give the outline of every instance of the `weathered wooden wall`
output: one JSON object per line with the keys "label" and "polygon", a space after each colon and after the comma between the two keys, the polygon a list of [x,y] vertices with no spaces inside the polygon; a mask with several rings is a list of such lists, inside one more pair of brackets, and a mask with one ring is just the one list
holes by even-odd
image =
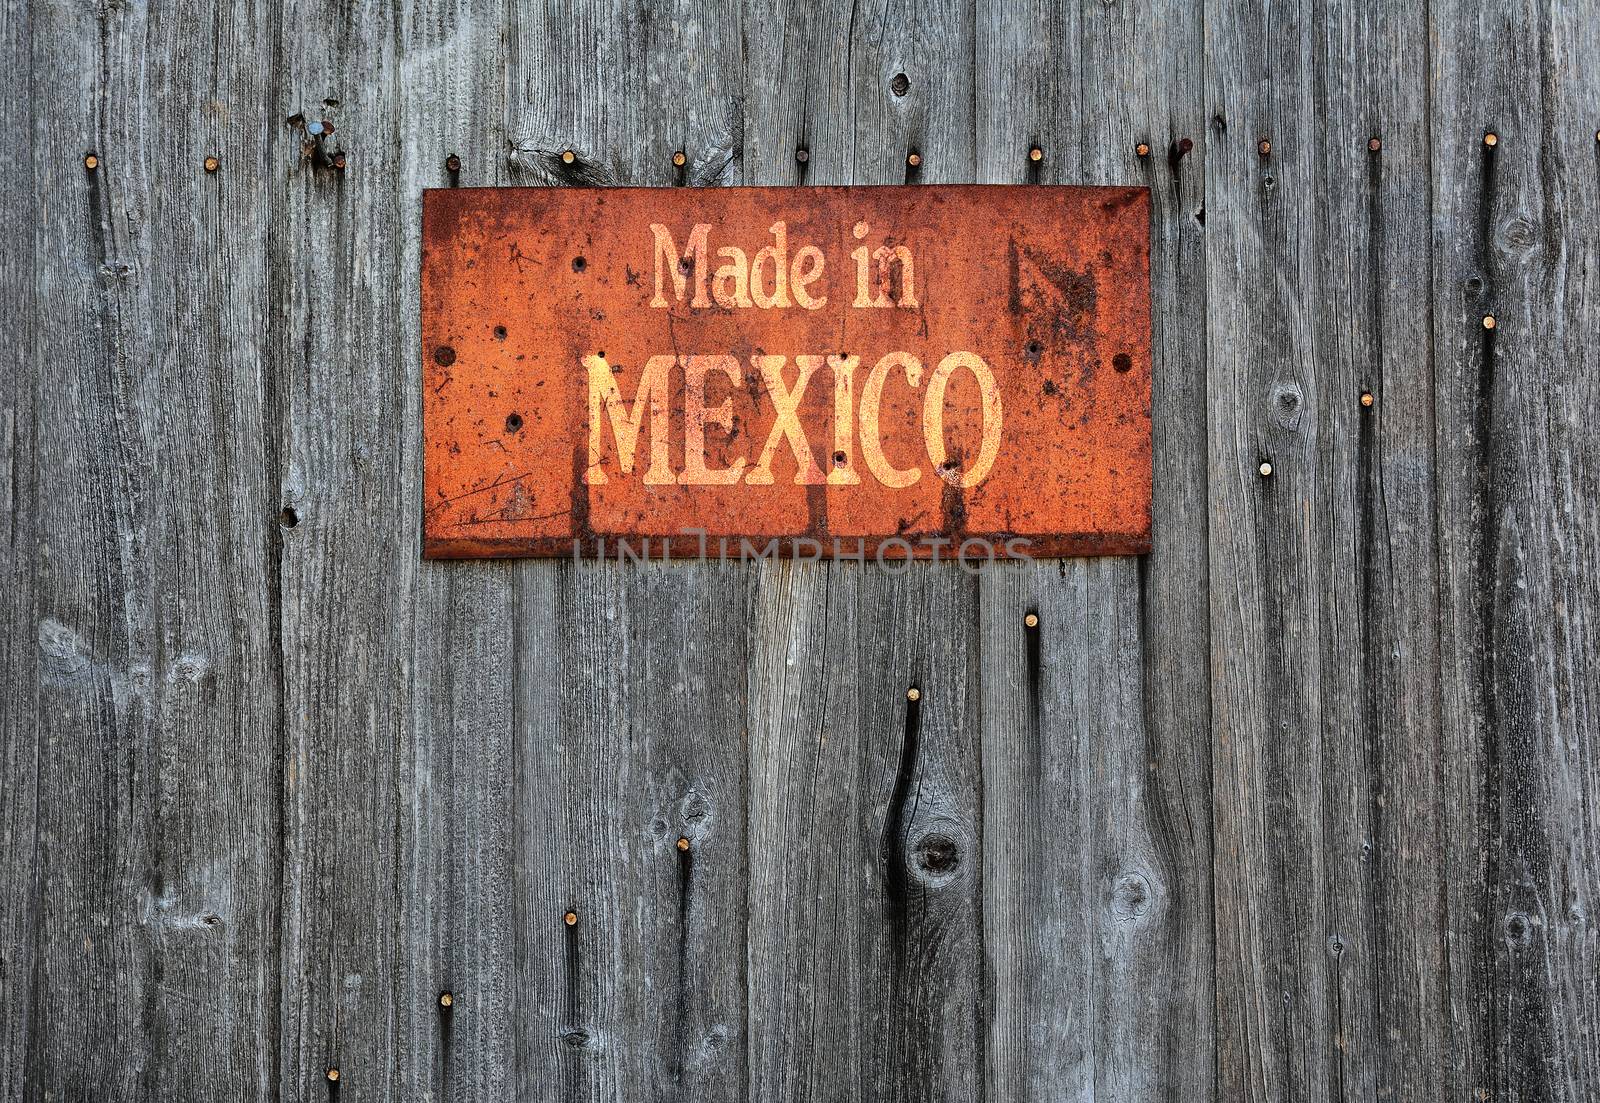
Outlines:
{"label": "weathered wooden wall", "polygon": [[[0,307],[0,602],[0,1099],[459,1100],[1565,1100],[1600,1093],[1600,557],[1600,18],[1583,0],[1225,1],[611,2],[65,1],[0,6],[5,99]],[[1147,559],[1047,562],[973,575],[925,564],[899,576],[856,564],[732,566],[420,561],[417,308],[419,189],[447,185],[940,183],[1147,182],[1154,196],[1156,549]],[[304,159],[295,115],[335,121],[320,158]]]}

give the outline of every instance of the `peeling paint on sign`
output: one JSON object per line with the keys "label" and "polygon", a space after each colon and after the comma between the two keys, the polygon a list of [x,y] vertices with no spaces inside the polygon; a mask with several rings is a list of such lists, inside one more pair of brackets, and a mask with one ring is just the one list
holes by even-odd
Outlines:
{"label": "peeling paint on sign", "polygon": [[916,186],[910,187],[667,189],[449,189],[424,192],[422,278],[425,553],[431,557],[610,555],[623,542],[650,555],[736,554],[740,546],[783,555],[930,557],[981,540],[998,556],[1133,554],[1149,550],[1151,485],[1148,191],[1144,188]]}

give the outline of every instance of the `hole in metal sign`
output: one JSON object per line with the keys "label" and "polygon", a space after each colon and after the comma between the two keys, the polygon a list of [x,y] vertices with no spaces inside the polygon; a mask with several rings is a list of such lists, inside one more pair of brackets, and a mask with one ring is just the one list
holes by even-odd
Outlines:
{"label": "hole in metal sign", "polygon": [[1131,370],[1132,366],[1132,361],[1130,356],[1125,353],[1118,353],[1113,358],[1112,364],[1115,370],[1120,373],[1125,373]]}
{"label": "hole in metal sign", "polygon": [[507,328],[503,325],[496,325],[493,330],[495,338],[504,341],[507,337]]}
{"label": "hole in metal sign", "polygon": [[586,267],[586,258],[582,256],[576,256],[572,262],[572,267],[574,271],[583,271]]}
{"label": "hole in metal sign", "polygon": [[834,463],[839,466],[844,466],[847,462],[847,457],[844,451],[836,451],[833,457]]}
{"label": "hole in metal sign", "polygon": [[513,412],[507,416],[505,423],[506,431],[514,433],[520,430],[523,426],[523,420],[520,414]]}

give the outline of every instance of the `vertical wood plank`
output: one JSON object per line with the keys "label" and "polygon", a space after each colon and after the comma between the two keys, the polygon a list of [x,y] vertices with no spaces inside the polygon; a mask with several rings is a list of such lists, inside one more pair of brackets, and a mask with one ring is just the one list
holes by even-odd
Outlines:
{"label": "vertical wood plank", "polygon": [[401,1052],[402,982],[413,947],[406,944],[408,779],[416,776],[412,648],[418,563],[413,478],[403,463],[415,366],[403,359],[416,318],[394,267],[407,255],[404,220],[416,203],[405,172],[398,13],[304,0],[284,8],[281,62],[270,129],[275,230],[270,240],[276,361],[284,403],[283,503],[296,523],[285,528],[281,575],[285,710],[283,973],[281,1084],[295,1098],[393,1099],[410,1076]]}
{"label": "vertical wood plank", "polygon": [[[750,974],[752,1098],[971,1099],[982,1093],[981,811],[977,780],[976,581],[949,564],[891,568],[840,562],[826,565],[783,564],[763,569],[756,594],[750,697]],[[817,6],[774,3],[747,4],[747,172],[751,183],[901,183],[965,181],[972,175],[972,9],[964,2],[907,10],[890,5]]]}
{"label": "vertical wood plank", "polygon": [[1273,384],[1271,417],[1279,430],[1315,432],[1321,509],[1315,546],[1327,572],[1321,582],[1321,702],[1325,912],[1317,917],[1329,982],[1331,1041],[1336,1062],[1328,1090],[1363,1098],[1415,1099],[1437,1095],[1437,1069],[1448,1062],[1448,1048],[1434,1024],[1445,1021],[1443,884],[1438,863],[1442,840],[1433,460],[1434,389],[1430,366],[1429,283],[1413,276],[1431,248],[1430,199],[1417,184],[1430,170],[1426,69],[1417,63],[1428,51],[1425,12],[1415,8],[1338,4],[1310,26],[1317,128],[1264,133],[1272,148],[1255,159],[1270,175],[1281,152],[1309,144],[1308,178],[1280,175],[1275,196],[1293,194],[1312,208],[1321,285],[1314,298],[1315,379]]}
{"label": "vertical wood plank", "polygon": [[[734,1100],[746,1094],[744,689],[749,573],[734,565],[610,563],[541,564],[518,575],[518,842],[530,859],[518,897],[522,914],[519,980],[529,1041],[518,1053],[523,1090],[558,1084],[563,1098]],[[738,12],[691,5],[621,4],[602,14],[589,5],[562,6],[513,27],[508,114],[513,178],[538,185],[716,185],[739,180],[742,66]],[[524,608],[553,596],[552,626],[528,625]]]}
{"label": "vertical wood plank", "polygon": [[1409,1099],[1433,1091],[1440,1055],[1417,1024],[1443,1017],[1439,793],[1433,540],[1432,405],[1423,287],[1402,277],[1429,248],[1429,212],[1414,183],[1429,153],[1426,101],[1415,56],[1426,47],[1421,12],[1352,6],[1267,16],[1247,4],[1207,7],[1211,153],[1207,161],[1211,346],[1211,610],[1214,683],[1219,1093],[1253,1099],[1326,1092]]}
{"label": "vertical wood plank", "polygon": [[[401,850],[397,857],[406,880],[395,988],[399,1061],[397,1099],[518,1099],[515,1056],[518,1043],[516,882],[520,855],[514,815],[515,578],[526,564],[500,562],[423,562],[416,565],[414,632],[407,671],[414,684],[407,737],[415,749],[399,779]],[[423,188],[507,184],[505,131],[506,9],[498,0],[442,0],[405,7],[396,29],[404,78],[398,85],[400,137],[394,190],[403,249],[393,274],[406,304],[420,303],[420,193]],[[401,328],[393,371],[404,396],[407,429],[398,439],[402,493],[389,507],[405,527],[407,550],[415,552],[420,495],[419,363],[431,350],[419,348],[414,314]],[[548,600],[525,615],[546,621],[555,611]]]}
{"label": "vertical wood plank", "polygon": [[986,905],[995,1013],[990,1035],[989,1090],[997,1098],[1042,1099],[1097,1095],[1120,1099],[1209,1098],[1212,1091],[1212,976],[1207,628],[1205,614],[1205,503],[1204,348],[1203,183],[1200,148],[1177,155],[1179,141],[1200,137],[1199,13],[1163,3],[1086,7],[1045,3],[991,10],[979,26],[979,179],[995,182],[1148,183],[1152,189],[1153,402],[1155,485],[1154,549],[1148,560],[1040,562],[992,572],[982,587]]}
{"label": "vertical wood plank", "polygon": [[[32,91],[47,121],[33,118],[34,345],[41,371],[31,397],[28,545],[22,551],[33,585],[33,624],[19,625],[31,659],[24,680],[37,782],[20,804],[34,809],[36,836],[19,843],[37,863],[27,874],[38,957],[15,991],[26,1002],[27,1052],[19,1067],[30,1097],[209,1096],[220,1081],[251,1093],[271,1090],[276,1039],[277,755],[279,712],[275,625],[276,489],[269,433],[273,400],[259,337],[266,324],[266,267],[253,249],[266,233],[264,138],[232,130],[229,118],[259,116],[268,94],[261,72],[236,62],[272,31],[267,12],[244,3],[89,11],[52,8],[32,12]],[[204,152],[223,156],[229,171],[206,174]]]}
{"label": "vertical wood plank", "polygon": [[[1319,452],[1327,421],[1321,401],[1323,349],[1315,344],[1322,265],[1317,254],[1315,134],[1321,125],[1314,98],[1310,5],[1269,11],[1230,0],[1213,0],[1206,5],[1206,91],[1212,116],[1206,156],[1211,629],[1212,633],[1218,1064],[1218,1095],[1230,1099],[1300,1098],[1325,1093],[1337,1076],[1324,915],[1328,891],[1325,821],[1323,686],[1320,652],[1327,611],[1321,600],[1328,568],[1318,551],[1327,530]],[[1262,138],[1275,139],[1270,159],[1257,152]]]}
{"label": "vertical wood plank", "polygon": [[1454,1049],[1466,1055],[1453,1077],[1456,1095],[1500,1099],[1577,1099],[1592,1094],[1600,1007],[1591,901],[1596,897],[1597,772],[1592,748],[1595,648],[1586,624],[1594,604],[1596,447],[1589,423],[1596,344],[1592,315],[1600,91],[1591,66],[1573,64],[1598,45],[1592,17],[1558,4],[1510,3],[1487,9],[1445,1],[1433,7],[1431,87],[1434,111],[1434,338],[1438,392],[1439,538],[1449,970]]}
{"label": "vertical wood plank", "polygon": [[[0,710],[0,783],[6,795],[0,803],[0,878],[11,890],[0,896],[0,989],[12,994],[12,1013],[0,1021],[0,1098],[22,1098],[30,1063],[31,1025],[37,1012],[36,965],[40,951],[38,862],[40,814],[39,669],[34,593],[38,514],[35,445],[36,400],[44,382],[36,357],[38,314],[35,271],[38,229],[32,119],[10,111],[0,118],[0,137],[20,167],[0,190],[0,224],[18,228],[0,255],[0,298],[9,305],[0,315],[0,342],[13,351],[13,369],[0,375],[0,683],[8,705]],[[0,64],[20,82],[31,82],[33,41],[30,10],[14,5],[0,9]]]}

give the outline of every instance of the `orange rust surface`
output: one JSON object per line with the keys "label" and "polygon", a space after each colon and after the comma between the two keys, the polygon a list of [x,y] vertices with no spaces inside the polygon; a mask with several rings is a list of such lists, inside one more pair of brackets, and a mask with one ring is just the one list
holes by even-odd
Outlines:
{"label": "orange rust surface", "polygon": [[[443,189],[424,192],[422,275],[425,554],[431,557],[613,554],[619,537],[654,554],[685,555],[776,539],[781,554],[874,553],[925,555],[979,537],[1030,556],[1140,553],[1149,550],[1151,503],[1149,197],[1145,188],[974,185],[832,188],[618,189]],[[748,260],[775,244],[771,226],[785,223],[788,263],[808,244],[822,252],[824,271],[807,292],[821,307],[693,306],[694,263],[679,264],[687,288],[681,301],[666,273],[666,307],[651,305],[658,281],[654,223],[664,226],[681,252],[697,222],[708,224],[706,265],[734,264],[717,250],[736,246]],[[590,378],[584,357],[602,357],[630,410],[646,363],[655,357],[731,356],[737,370],[705,374],[703,407],[729,414],[727,429],[686,395],[684,361],[673,358],[665,389],[671,485],[646,485],[653,427],[645,410],[632,472],[622,471],[615,436],[602,406],[599,463],[605,482],[591,482]],[[779,435],[768,485],[685,483],[686,416],[703,430],[706,471],[753,470],[776,421],[776,406],[753,357],[782,356],[785,387],[795,384],[798,356],[857,357],[843,449],[836,422],[838,375],[825,367],[813,374],[795,410],[816,469],[808,481],[792,444]],[[954,351],[975,354],[992,373],[1001,415],[998,447],[987,475],[971,487],[958,485],[983,450],[983,383],[975,371],[953,370],[942,403],[945,468],[932,462],[927,394],[936,367]],[[874,426],[887,464],[919,475],[908,487],[885,486],[864,463],[860,418],[864,382],[883,356],[898,352],[918,358],[921,372],[889,371]],[[885,271],[889,307],[857,307],[855,249],[908,247],[914,259],[910,307],[898,263]]]}

